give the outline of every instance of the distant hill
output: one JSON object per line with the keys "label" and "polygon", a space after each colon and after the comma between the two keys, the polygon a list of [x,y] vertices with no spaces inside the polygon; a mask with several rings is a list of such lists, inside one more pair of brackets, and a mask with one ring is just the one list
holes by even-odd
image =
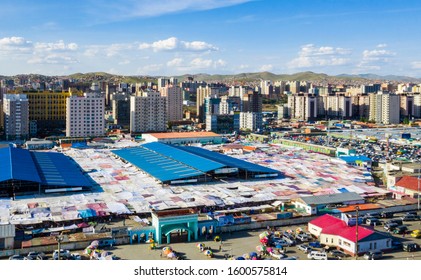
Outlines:
{"label": "distant hill", "polygon": [[[233,82],[245,83],[250,82],[257,82],[262,80],[281,81],[301,81],[324,82],[332,83],[339,82],[363,82],[384,81],[407,82],[421,83],[421,79],[406,76],[390,75],[382,76],[370,73],[353,75],[354,74],[344,74],[332,76],[322,73],[316,73],[309,71],[290,74],[276,74],[269,72],[242,73],[230,75],[214,74],[214,75],[203,73],[191,74],[187,74],[179,76],[174,76],[180,81],[187,80],[187,77],[193,77],[195,81],[218,82],[232,83]],[[7,79],[23,77],[31,78],[31,80],[41,80],[48,81],[57,78],[67,78],[79,80],[81,82],[101,81],[118,83],[121,82],[131,83],[146,82],[156,82],[158,78],[163,76],[134,76],[117,75],[104,72],[91,72],[89,73],[76,73],[65,76],[47,76],[36,74],[26,74],[11,76],[6,76],[0,75],[0,79]]]}
{"label": "distant hill", "polygon": [[354,75],[344,74],[338,75],[335,77],[346,78],[362,78],[368,80],[391,81],[408,82],[417,82],[417,83],[421,82],[421,79],[407,76],[389,75],[380,76],[380,75],[369,73],[365,73],[367,74],[362,74]]}

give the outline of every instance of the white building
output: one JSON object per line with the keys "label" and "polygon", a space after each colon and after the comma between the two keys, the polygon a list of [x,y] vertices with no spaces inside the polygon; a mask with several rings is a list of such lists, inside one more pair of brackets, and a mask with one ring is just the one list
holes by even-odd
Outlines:
{"label": "white building", "polygon": [[97,92],[88,92],[81,96],[76,96],[74,95],[68,98],[66,104],[66,137],[88,137],[103,136],[105,133],[105,122],[104,118],[105,110],[105,97],[103,93]]}
{"label": "white building", "polygon": [[262,129],[262,113],[248,112],[240,112],[240,129],[246,129],[253,131],[253,132]]}
{"label": "white building", "polygon": [[176,144],[180,145],[191,144],[207,144],[209,143],[218,144],[222,143],[222,136],[213,132],[170,132],[166,133],[155,133],[143,134],[142,137],[146,142],[159,142],[169,144]]}
{"label": "white building", "polygon": [[304,94],[292,94],[288,96],[288,104],[287,102],[288,110],[288,114],[290,118],[300,120],[307,120],[317,118],[318,112],[318,104],[316,95]]}
{"label": "white building", "polygon": [[167,129],[167,108],[166,110],[167,97],[161,96],[159,92],[149,91],[145,91],[135,96],[131,96],[130,107],[130,132],[166,131]]}
{"label": "white building", "polygon": [[26,94],[3,94],[3,106],[4,122],[3,126],[6,139],[23,139],[28,137],[29,133],[29,102]]}
{"label": "white building", "polygon": [[377,123],[388,124],[400,124],[400,99],[399,95],[393,94],[392,93],[379,91],[377,94],[370,94],[370,120],[373,120]]}
{"label": "white building", "polygon": [[167,98],[166,106],[167,110],[167,120],[170,121],[178,121],[183,119],[183,97],[181,88],[179,86],[171,85],[165,85],[167,86],[161,88],[160,92],[162,96]]}
{"label": "white building", "polygon": [[[308,223],[308,229],[311,234],[319,239],[321,244],[339,249],[351,255],[355,255],[357,253],[356,242],[357,238],[356,231],[357,233],[356,225],[356,218],[343,220],[327,214],[316,218]],[[392,240],[391,236],[381,234],[381,233],[363,226],[358,226],[358,254],[362,254],[369,251],[377,251],[390,250],[392,246]]]}

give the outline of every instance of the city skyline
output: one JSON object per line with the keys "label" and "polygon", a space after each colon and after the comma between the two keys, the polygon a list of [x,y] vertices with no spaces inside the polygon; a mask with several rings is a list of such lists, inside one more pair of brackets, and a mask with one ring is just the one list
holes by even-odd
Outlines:
{"label": "city skyline", "polygon": [[100,71],[123,75],[163,75],[167,76],[199,73],[220,74],[267,71],[285,74],[307,71],[322,72],[330,75],[372,73],[380,75],[402,75],[421,78],[421,51],[417,46],[419,34],[421,3],[414,1],[320,1],[223,0],[149,1],[118,0],[111,3],[97,0],[62,2],[47,0],[39,2],[6,0],[2,3],[0,27],[0,75],[11,75],[35,73],[49,75],[62,75]]}

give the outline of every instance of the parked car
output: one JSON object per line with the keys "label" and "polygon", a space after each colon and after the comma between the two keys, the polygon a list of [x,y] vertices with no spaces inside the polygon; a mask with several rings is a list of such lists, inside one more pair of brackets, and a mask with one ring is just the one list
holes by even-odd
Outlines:
{"label": "parked car", "polygon": [[322,246],[320,242],[316,241],[312,242],[310,242],[309,245],[310,247],[317,248],[321,248]]}
{"label": "parked car", "polygon": [[349,257],[349,255],[339,250],[333,250],[329,252],[330,255],[337,258],[342,259],[348,257]]}
{"label": "parked car", "polygon": [[[60,259],[69,259],[71,258],[71,254],[69,250],[60,249]],[[55,250],[53,253],[53,260],[58,260],[58,250]]]}
{"label": "parked car", "polygon": [[364,259],[371,260],[375,260],[380,259],[384,256],[383,255],[382,251],[370,251],[364,254]]}
{"label": "parked car", "polygon": [[283,240],[288,243],[288,246],[292,246],[296,245],[296,241],[293,239],[289,239],[291,238],[285,236],[284,235]]}
{"label": "parked car", "polygon": [[408,229],[407,226],[403,225],[399,225],[401,226],[397,226],[393,231],[394,234],[402,234],[407,233]]}
{"label": "parked car", "polygon": [[13,255],[9,257],[9,260],[24,260],[24,256],[18,255]]}
{"label": "parked car", "polygon": [[384,229],[388,231],[393,231],[396,227],[400,226],[396,223],[387,223],[384,225]]}
{"label": "parked car", "polygon": [[78,253],[71,253],[71,259],[74,260],[81,260],[82,258],[80,254]]}
{"label": "parked car", "polygon": [[312,252],[308,253],[307,257],[310,259],[315,260],[327,260],[328,258],[327,254],[326,252],[316,251],[310,251]]}
{"label": "parked car", "polygon": [[392,219],[387,222],[388,223],[395,223],[399,225],[402,225],[403,223],[402,219]]}
{"label": "parked car", "polygon": [[302,233],[297,235],[296,234],[296,239],[301,240],[299,241],[306,242],[310,240],[309,234],[308,236],[306,233]]}
{"label": "parked car", "polygon": [[383,211],[380,215],[381,215],[381,218],[391,218],[395,215],[394,214],[393,212],[387,212]]}
{"label": "parked car", "polygon": [[377,218],[377,219],[381,218],[381,217],[380,213],[367,213],[363,216],[367,218],[367,219],[370,218]]}
{"label": "parked car", "polygon": [[32,251],[30,252],[29,252],[27,256],[23,259],[28,260],[42,260],[46,259],[46,257],[45,253],[41,252],[38,252]]}
{"label": "parked car", "polygon": [[413,230],[411,233],[411,237],[418,238],[420,238],[421,236],[421,230]]}
{"label": "parked car", "polygon": [[410,252],[417,251],[421,248],[420,247],[417,243],[413,242],[404,242],[403,245],[402,249],[405,251]]}
{"label": "parked car", "polygon": [[282,239],[280,239],[280,240],[273,243],[273,245],[277,248],[287,247],[290,246],[289,243]]}
{"label": "parked car", "polygon": [[419,216],[417,215],[409,214],[407,214],[401,217],[402,221],[414,221],[419,220]]}
{"label": "parked car", "polygon": [[366,224],[372,226],[381,225],[381,221],[377,218],[367,218],[366,220]]}
{"label": "parked car", "polygon": [[304,244],[301,244],[297,246],[297,248],[307,254],[313,249],[309,246]]}

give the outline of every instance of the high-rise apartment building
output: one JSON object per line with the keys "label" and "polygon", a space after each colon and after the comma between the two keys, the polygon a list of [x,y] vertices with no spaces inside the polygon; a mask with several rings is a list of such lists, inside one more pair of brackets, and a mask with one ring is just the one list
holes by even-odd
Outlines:
{"label": "high-rise apartment building", "polygon": [[252,112],[240,112],[240,129],[250,130],[250,131],[254,132],[262,129],[262,123],[263,125],[262,117],[263,119],[262,113]]}
{"label": "high-rise apartment building", "polygon": [[308,120],[317,118],[318,110],[317,96],[309,94],[292,94],[288,96],[288,101],[287,105],[288,109],[288,116],[293,119],[302,120]]}
{"label": "high-rise apartment building", "polygon": [[421,94],[419,93],[413,95],[414,103],[414,117],[417,118],[421,118]]}
{"label": "high-rise apartment building", "polygon": [[114,93],[111,97],[112,111],[112,115],[114,120],[114,124],[118,125],[124,128],[128,128],[130,125],[130,95],[126,93],[120,92],[118,93]]}
{"label": "high-rise apartment building", "polygon": [[167,110],[167,120],[171,122],[172,121],[178,121],[183,119],[183,96],[182,91],[180,87],[175,85],[165,85],[167,86],[161,88],[160,92],[162,96],[167,98],[166,106]]}
{"label": "high-rise apartment building", "polygon": [[27,96],[24,94],[4,94],[3,99],[4,129],[4,133],[7,140],[22,139],[26,139],[29,134],[29,102]]}
{"label": "high-rise apartment building", "polygon": [[203,122],[206,120],[205,116],[204,99],[210,96],[214,96],[219,94],[219,89],[217,88],[213,88],[207,85],[208,86],[202,87],[204,86],[199,86],[196,91],[196,104],[197,116],[199,120],[199,122]]}
{"label": "high-rise apartment building", "polygon": [[401,95],[400,96],[400,114],[401,118],[410,118],[414,117],[415,106],[414,105],[414,97],[413,95],[409,95],[403,94]]}
{"label": "high-rise apartment building", "polygon": [[370,115],[369,119],[373,120],[377,123],[388,124],[400,124],[400,102],[399,95],[393,94],[392,93],[379,91],[378,93],[374,94],[370,94]]}
{"label": "high-rise apartment building", "polygon": [[103,93],[97,92],[87,92],[81,96],[73,95],[67,99],[66,110],[66,137],[90,137],[103,136],[105,133],[105,122],[104,118],[105,108],[105,98]]}
{"label": "high-rise apartment building", "polygon": [[143,132],[152,132],[167,131],[167,109],[166,105],[167,101],[167,97],[161,96],[159,92],[151,91],[139,92],[136,96],[131,96],[130,105],[130,131],[138,133]]}

